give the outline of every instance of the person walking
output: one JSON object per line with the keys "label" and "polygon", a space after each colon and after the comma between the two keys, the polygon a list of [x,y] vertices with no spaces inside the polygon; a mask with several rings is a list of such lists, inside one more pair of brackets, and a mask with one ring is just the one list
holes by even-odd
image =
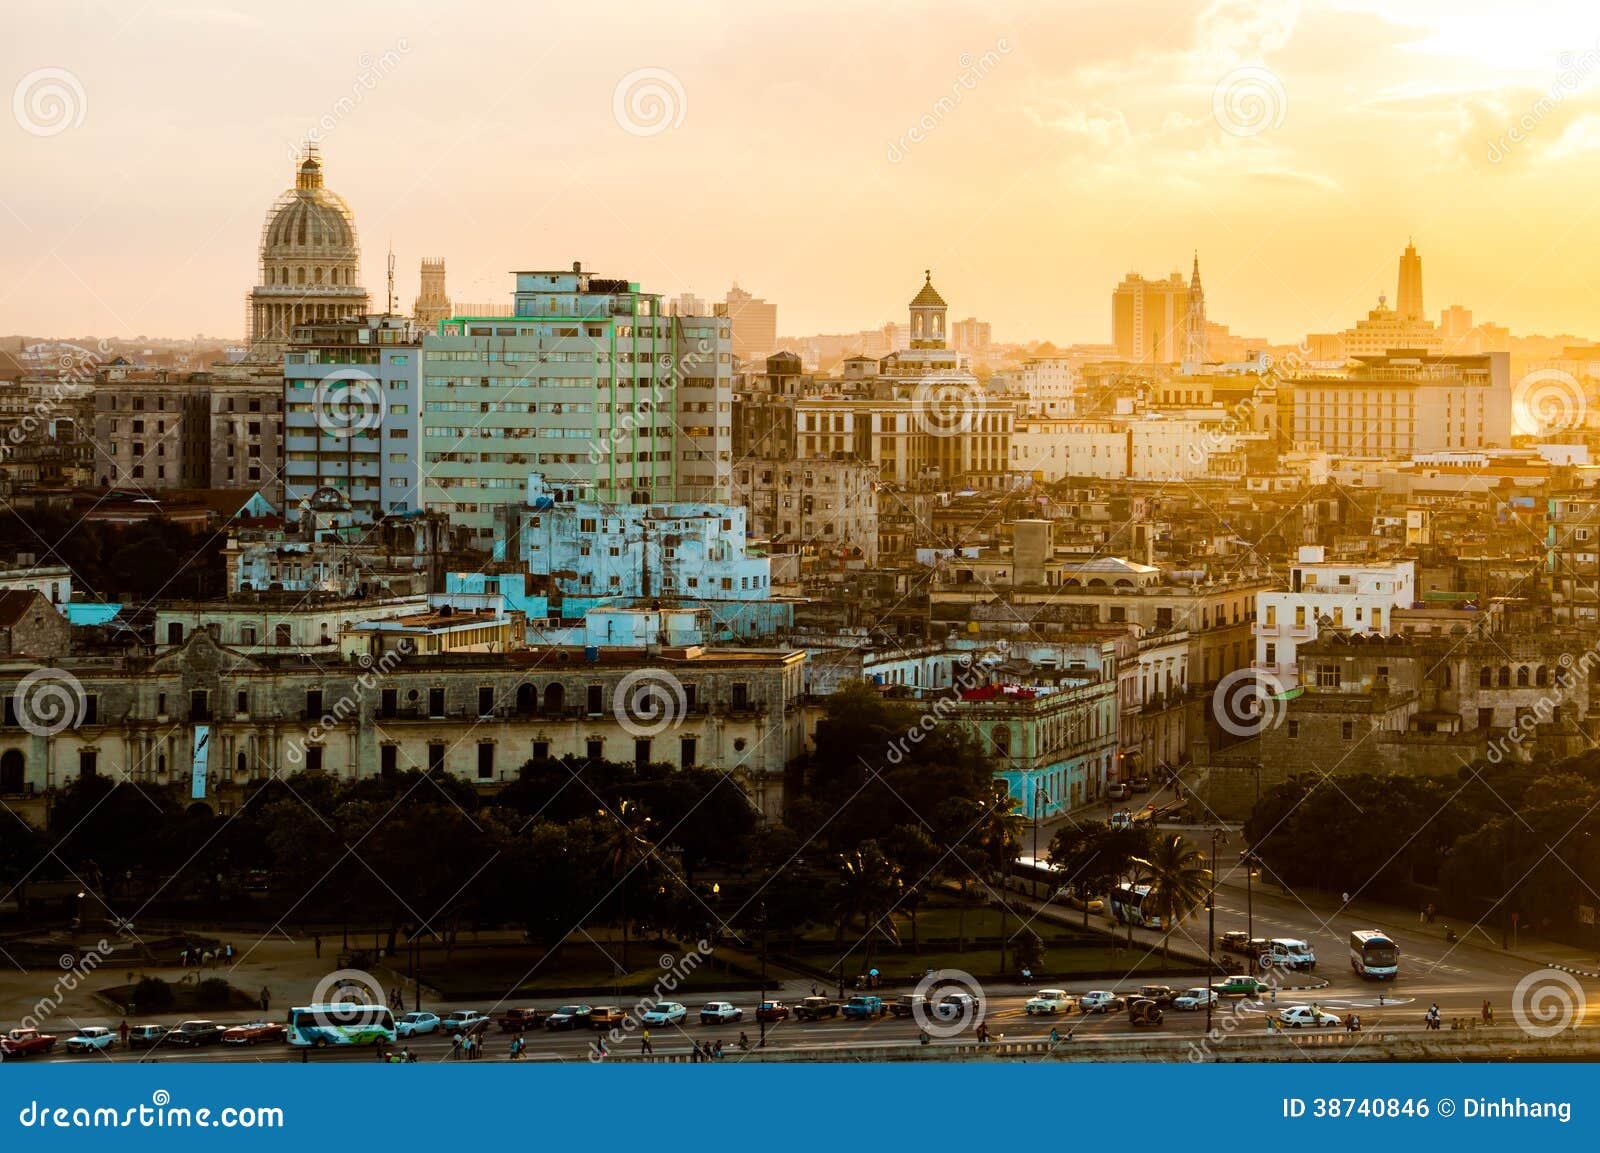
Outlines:
{"label": "person walking", "polygon": [[598,1059],[603,1061],[606,1057],[608,1053],[605,1037],[603,1035],[596,1041],[596,1048]]}
{"label": "person walking", "polygon": [[1486,1024],[1493,1025],[1494,1021],[1494,1009],[1492,1002],[1486,1001],[1485,1006]]}
{"label": "person walking", "polygon": [[121,1045],[126,1049],[130,1030],[127,1022],[124,1018],[120,1024],[118,1030],[118,1034]]}
{"label": "person walking", "polygon": [[650,1034],[648,1029],[644,1029],[641,1034],[641,1047],[640,1051],[641,1055],[653,1055],[653,1048],[651,1043]]}
{"label": "person walking", "polygon": [[724,1049],[722,1038],[718,1038],[715,1042],[713,1054],[713,1058],[717,1060],[723,1059]]}
{"label": "person walking", "polygon": [[261,989],[258,996],[258,1002],[263,1013],[269,1011],[270,1005],[270,993],[268,987],[264,985]]}

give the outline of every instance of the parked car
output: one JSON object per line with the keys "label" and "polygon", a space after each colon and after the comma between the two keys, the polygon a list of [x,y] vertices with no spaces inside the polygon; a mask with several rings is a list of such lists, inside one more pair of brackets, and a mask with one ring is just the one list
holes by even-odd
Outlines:
{"label": "parked car", "polygon": [[252,1022],[231,1027],[224,1030],[222,1037],[223,1043],[236,1044],[254,1044],[286,1040],[287,1030],[285,1024],[274,1022]]}
{"label": "parked car", "polygon": [[622,1026],[627,1018],[627,1011],[617,1006],[596,1006],[591,1008],[587,1020],[588,1027],[594,1030],[606,1030]]}
{"label": "parked car", "polygon": [[223,1026],[209,1020],[196,1019],[183,1022],[167,1034],[165,1043],[182,1047],[201,1047],[220,1043],[225,1031]]}
{"label": "parked car", "polygon": [[682,1003],[668,1001],[659,1003],[641,1015],[642,1025],[657,1027],[681,1024],[686,1020],[688,1010]]}
{"label": "parked car", "polygon": [[885,1009],[881,998],[874,995],[857,995],[851,997],[841,1009],[842,1016],[847,1019],[864,1020],[885,1015]]}
{"label": "parked car", "polygon": [[1169,1007],[1177,994],[1172,987],[1164,985],[1143,985],[1136,996],[1140,998],[1149,1000],[1162,1007]]}
{"label": "parked car", "polygon": [[1307,1005],[1299,1005],[1284,1009],[1278,1016],[1277,1020],[1280,1027],[1289,1028],[1304,1028],[1342,1027],[1343,1023],[1338,1016]]}
{"label": "parked car", "polygon": [[889,1005],[890,1012],[895,1016],[903,1018],[910,1017],[921,1007],[926,1007],[926,997],[921,994],[904,994],[897,997],[895,1001]]}
{"label": "parked car", "polygon": [[1132,1002],[1129,1008],[1128,1018],[1130,1026],[1136,1027],[1143,1026],[1159,1026],[1163,1023],[1164,1015],[1162,1008],[1153,1001],[1148,999],[1140,998]]}
{"label": "parked car", "polygon": [[57,1041],[57,1036],[42,1033],[35,1029],[15,1028],[0,1037],[0,1055],[9,1058],[25,1057],[52,1051]]}
{"label": "parked car", "polygon": [[541,1027],[549,1015],[549,1010],[530,1007],[510,1008],[498,1016],[497,1022],[501,1032],[518,1033]]}
{"label": "parked car", "polygon": [[1125,1008],[1125,999],[1112,992],[1103,990],[1092,990],[1082,995],[1079,999],[1079,1007],[1085,1013],[1101,1013],[1117,1011]]}
{"label": "parked car", "polygon": [[1112,813],[1109,819],[1109,826],[1114,829],[1123,829],[1130,828],[1133,823],[1133,818],[1129,810],[1123,809]]}
{"label": "parked car", "polygon": [[804,1021],[814,1021],[838,1017],[841,1006],[836,1002],[822,996],[812,996],[802,999],[795,1007],[794,1012],[797,1019]]}
{"label": "parked car", "polygon": [[1299,971],[1314,971],[1316,967],[1316,957],[1313,947],[1303,939],[1277,938],[1268,942],[1268,952],[1274,966]]}
{"label": "parked car", "polygon": [[1148,792],[1151,787],[1151,778],[1146,774],[1140,774],[1133,777],[1130,783],[1131,791],[1136,794],[1140,794]]}
{"label": "parked car", "polygon": [[458,1033],[465,1035],[472,1035],[486,1030],[491,1023],[489,1017],[477,1010],[458,1010],[450,1013],[443,1018],[440,1024],[441,1031],[453,1036]]}
{"label": "parked car", "polygon": [[1269,989],[1267,985],[1251,976],[1243,975],[1236,975],[1217,985],[1212,986],[1213,991],[1222,996],[1254,996]]}
{"label": "parked car", "polygon": [[78,1034],[67,1039],[66,1048],[69,1053],[84,1053],[109,1049],[113,1047],[116,1041],[116,1035],[106,1028],[92,1026],[81,1029]]}
{"label": "parked car", "polygon": [[732,1021],[738,1022],[743,1020],[743,1010],[726,1001],[712,1001],[702,1006],[699,1012],[701,1024],[720,1024]]}
{"label": "parked car", "polygon": [[159,1044],[168,1035],[169,1030],[167,1026],[156,1024],[143,1024],[132,1026],[129,1031],[128,1044],[129,1049],[142,1048],[150,1048]]}
{"label": "parked car", "polygon": [[410,1012],[398,1019],[396,1023],[396,1032],[398,1037],[409,1037],[437,1032],[442,1021],[436,1014],[429,1012]]}
{"label": "parked car", "polygon": [[1090,897],[1086,898],[1073,894],[1069,894],[1063,900],[1069,907],[1082,912],[1087,904],[1087,911],[1092,914],[1103,914],[1105,910],[1105,900],[1100,897]]}
{"label": "parked car", "polygon": [[759,1003],[755,1014],[757,1022],[777,1022],[787,1019],[791,1013],[789,1007],[779,1000],[766,1000]]}
{"label": "parked car", "polygon": [[1059,989],[1044,989],[1039,991],[1025,1003],[1025,1012],[1029,1015],[1052,1015],[1060,1013],[1071,1013],[1076,1003],[1067,991]]}
{"label": "parked car", "polygon": [[592,1009],[589,1005],[573,1004],[559,1007],[545,1020],[545,1027],[552,1031],[568,1031],[588,1025]]}
{"label": "parked car", "polygon": [[1107,796],[1109,800],[1119,801],[1128,799],[1131,794],[1131,790],[1126,782],[1116,782],[1109,786],[1107,792]]}
{"label": "parked car", "polygon": [[1209,1004],[1215,1004],[1220,1001],[1219,995],[1214,991],[1208,988],[1191,988],[1173,999],[1172,1008],[1182,1011],[1197,1011],[1203,1009]]}

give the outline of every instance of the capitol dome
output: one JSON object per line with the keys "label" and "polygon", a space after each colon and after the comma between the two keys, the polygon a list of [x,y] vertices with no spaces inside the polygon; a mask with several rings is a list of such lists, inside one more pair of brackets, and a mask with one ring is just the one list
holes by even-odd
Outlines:
{"label": "capitol dome", "polygon": [[370,297],[361,285],[359,244],[353,214],[343,199],[324,186],[322,161],[314,151],[306,153],[297,167],[294,187],[284,192],[273,204],[263,226],[260,248],[260,280],[249,300],[251,359],[275,360],[291,337],[294,325],[366,314]]}

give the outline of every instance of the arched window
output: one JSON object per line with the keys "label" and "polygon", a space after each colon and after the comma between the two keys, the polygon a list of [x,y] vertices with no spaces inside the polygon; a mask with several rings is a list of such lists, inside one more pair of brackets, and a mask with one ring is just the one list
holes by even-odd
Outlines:
{"label": "arched window", "polygon": [[533,684],[525,682],[517,686],[515,707],[517,713],[523,715],[530,715],[537,711],[537,690]]}
{"label": "arched window", "polygon": [[1493,669],[1489,666],[1485,666],[1480,669],[1479,676],[1479,688],[1488,688],[1493,687]]}
{"label": "arched window", "polygon": [[1009,757],[1011,748],[1011,735],[1009,729],[1002,727],[996,727],[992,732],[991,739],[996,755],[1000,757]]}
{"label": "arched window", "polygon": [[19,750],[11,749],[0,755],[0,793],[9,794],[24,792],[26,769],[25,755]]}
{"label": "arched window", "polygon": [[1516,673],[1516,681],[1517,687],[1528,687],[1530,682],[1529,677],[1529,671],[1527,666],[1518,666]]}
{"label": "arched window", "polygon": [[1511,681],[1511,675],[1509,666],[1501,666],[1498,673],[1497,683],[1499,687],[1510,687]]}
{"label": "arched window", "polygon": [[558,682],[554,682],[546,687],[544,695],[544,712],[552,714],[558,713],[564,708],[564,691],[562,685]]}
{"label": "arched window", "polygon": [[1538,687],[1544,687],[1548,685],[1549,681],[1549,675],[1547,666],[1541,665],[1536,668],[1534,684]]}
{"label": "arched window", "polygon": [[314,270],[314,283],[319,285],[323,283],[324,271],[321,267],[316,267]]}
{"label": "arched window", "polygon": [[241,750],[237,755],[236,760],[236,773],[242,776],[246,774],[248,770],[247,754]]}
{"label": "arched window", "polygon": [[297,283],[302,285],[306,283],[305,272],[305,268],[300,266],[297,270]]}

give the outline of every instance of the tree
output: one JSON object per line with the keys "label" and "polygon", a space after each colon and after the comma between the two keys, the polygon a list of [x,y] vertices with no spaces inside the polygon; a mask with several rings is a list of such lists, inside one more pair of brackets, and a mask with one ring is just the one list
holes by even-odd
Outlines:
{"label": "tree", "polygon": [[1168,966],[1170,936],[1174,928],[1205,900],[1210,885],[1204,852],[1179,833],[1168,833],[1157,837],[1148,855],[1134,860],[1143,873],[1150,887],[1144,901],[1145,912],[1161,917],[1163,929],[1162,944],[1164,969]]}
{"label": "tree", "polygon": [[619,964],[624,971],[628,970],[629,925],[626,899],[634,870],[654,855],[655,847],[645,834],[651,822],[635,802],[623,801],[612,812],[600,811],[598,815],[601,819],[610,818],[602,852],[619,900],[622,940]]}
{"label": "tree", "polygon": [[1057,832],[1048,849],[1049,859],[1083,900],[1083,924],[1088,926],[1090,897],[1108,891],[1127,876],[1134,860],[1146,856],[1151,850],[1151,835],[1144,825],[1113,828],[1107,821],[1068,825]]}
{"label": "tree", "polygon": [[885,842],[886,854],[894,863],[905,886],[902,900],[909,913],[911,923],[913,952],[920,952],[917,922],[917,912],[927,889],[937,885],[945,855],[921,824],[901,824],[892,830]]}
{"label": "tree", "polygon": [[845,932],[850,922],[859,916],[864,927],[863,936],[867,944],[867,966],[870,967],[872,943],[876,934],[882,932],[892,940],[897,939],[890,914],[898,900],[902,887],[898,869],[883,852],[876,841],[868,840],[857,849],[839,856],[835,895],[838,910],[837,941],[842,951],[839,964],[843,975],[844,960],[853,949],[843,949]]}

